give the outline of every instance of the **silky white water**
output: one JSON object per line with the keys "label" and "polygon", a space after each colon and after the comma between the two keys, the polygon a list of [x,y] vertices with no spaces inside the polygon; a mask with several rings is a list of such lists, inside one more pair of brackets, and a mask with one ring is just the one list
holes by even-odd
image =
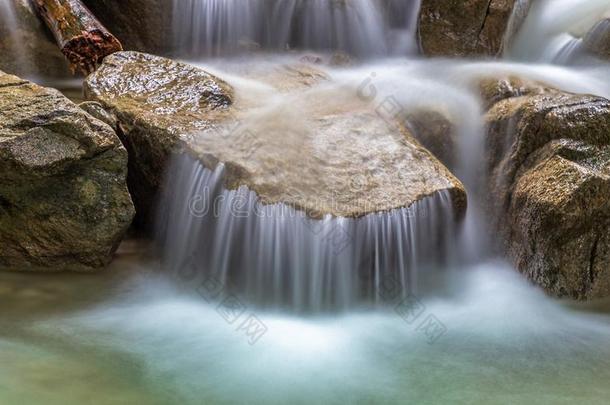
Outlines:
{"label": "silky white water", "polygon": [[[305,214],[283,205],[261,207],[255,194],[245,188],[229,191],[222,189],[222,167],[213,173],[192,157],[180,157],[168,175],[167,195],[162,199],[160,240],[167,269],[196,286],[211,278],[222,284],[230,284],[234,290],[254,303],[298,311],[354,308],[366,303],[378,303],[378,288],[390,278],[403,295],[431,293],[420,279],[442,273],[460,263],[471,263],[493,255],[494,242],[488,239],[487,219],[482,215],[476,190],[480,189],[484,178],[482,166],[484,123],[478,84],[481,78],[515,76],[542,82],[569,91],[610,97],[610,83],[606,79],[609,69],[602,65],[578,70],[558,66],[495,62],[458,62],[451,60],[388,59],[349,68],[326,68],[318,66],[329,78],[320,93],[313,93],[320,109],[330,109],[346,90],[354,99],[365,100],[375,109],[391,98],[400,106],[398,120],[412,112],[428,109],[442,112],[454,123],[459,141],[459,158],[454,171],[470,191],[468,212],[465,220],[459,226],[453,221],[452,204],[448,195],[438,195],[406,209],[369,215],[361,219],[327,218],[321,221],[307,218]],[[233,86],[237,94],[246,94],[257,102],[258,109],[242,117],[241,125],[256,133],[262,130],[273,131],[276,121],[281,129],[286,127],[285,117],[297,117],[302,110],[293,93],[286,95],[269,84],[252,78],[279,65],[299,63],[299,54],[282,57],[262,55],[212,61],[200,66],[221,77]],[[295,119],[289,125],[294,133],[303,133],[308,121]],[[309,95],[304,89],[302,98]]]}
{"label": "silky white water", "polygon": [[[574,403],[605,404],[610,393],[607,383],[610,373],[610,317],[607,306],[598,308],[572,307],[550,300],[502,262],[486,262],[437,280],[436,294],[421,300],[416,319],[392,309],[356,310],[340,315],[305,317],[258,309],[247,302],[243,317],[231,324],[218,309],[187,284],[176,285],[125,245],[117,261],[106,274],[78,277],[66,275],[40,275],[34,280],[7,274],[0,275],[0,286],[8,312],[0,320],[0,402],[61,404],[91,402],[98,404],[303,403],[446,403],[469,404],[508,403],[570,404]],[[240,324],[254,313],[268,329],[253,345]],[[445,332],[432,343],[421,323],[433,318],[443,325]]]}
{"label": "silky white water", "polygon": [[580,47],[581,40],[598,21],[610,17],[610,0],[539,0],[533,2],[531,9],[525,22],[516,37],[512,46],[507,53],[509,57],[527,61],[543,63],[564,63],[574,62],[583,57]]}
{"label": "silky white water", "polygon": [[225,54],[261,48],[278,50],[305,49],[348,52],[360,56],[381,56],[395,53],[414,52],[416,48],[414,36],[419,0],[406,1],[394,0],[352,0],[348,1],[318,0],[174,0],[173,14],[175,39],[178,51],[192,56]]}
{"label": "silky white water", "polygon": [[[457,127],[460,157],[453,170],[469,190],[469,209],[462,225],[449,232],[447,200],[439,197],[391,216],[376,216],[359,220],[386,242],[377,245],[365,234],[337,255],[317,230],[328,224],[358,228],[356,221],[330,217],[313,225],[300,213],[283,206],[261,207],[247,189],[224,191],[221,186],[222,167],[213,173],[187,157],[173,163],[170,179],[171,188],[160,214],[161,249],[146,250],[125,242],[115,263],[105,273],[92,276],[31,276],[0,274],[0,290],[6,311],[0,319],[0,402],[94,403],[419,403],[472,403],[606,404],[610,395],[610,307],[608,302],[579,305],[550,299],[496,256],[475,191],[484,178],[482,166],[483,114],[477,83],[481,77],[513,75],[543,82],[566,91],[610,97],[610,65],[597,59],[558,60],[551,42],[566,32],[578,39],[593,23],[590,15],[603,15],[608,1],[538,1],[504,60],[494,62],[394,57],[382,46],[384,58],[374,55],[367,40],[359,51],[355,44],[334,42],[328,34],[340,28],[325,25],[320,46],[300,32],[266,44],[265,35],[245,30],[261,21],[243,22],[244,33],[213,26],[215,41],[187,37],[184,45],[191,55],[234,54],[229,58],[207,58],[194,61],[264,106],[264,119],[271,123],[293,107],[267,83],[255,79],[257,71],[298,63],[307,50],[283,52],[287,44],[317,49],[325,59],[335,49],[351,50],[368,58],[354,58],[352,67],[315,66],[330,77],[327,91],[346,91],[376,107],[392,96],[401,105],[401,114],[428,108],[443,112]],[[407,20],[396,22],[379,10],[356,29],[384,36],[381,44],[392,43],[392,32],[400,37]],[[197,2],[198,7],[216,5],[215,14],[248,16],[245,10],[258,2],[227,2]],[[366,265],[374,273],[352,273],[354,259],[367,249],[391,265]],[[422,249],[428,262],[423,266],[411,253],[439,238],[445,239],[440,250]],[[377,276],[397,267],[400,277],[387,279]],[[262,45],[265,52],[254,52],[245,37]],[[261,236],[246,243],[241,239],[255,231]],[[333,102],[333,97],[320,98],[320,108]],[[402,8],[407,2],[391,1]],[[163,256],[159,264],[152,253]]]}

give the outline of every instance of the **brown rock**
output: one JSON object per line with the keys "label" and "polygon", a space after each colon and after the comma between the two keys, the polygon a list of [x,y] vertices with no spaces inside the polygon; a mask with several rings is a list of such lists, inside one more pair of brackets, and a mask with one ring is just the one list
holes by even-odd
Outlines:
{"label": "brown rock", "polygon": [[488,202],[497,221],[496,226],[505,238],[508,255],[521,271],[551,294],[579,299],[592,299],[610,295],[610,148],[610,101],[598,97],[571,94],[548,89],[545,93],[507,98],[495,104],[487,113],[489,164]]}
{"label": "brown rock", "polygon": [[519,0],[422,0],[418,29],[422,51],[428,56],[497,56],[501,54],[504,48],[505,41],[515,32],[525,16],[529,7],[529,1]]}
{"label": "brown rock", "polygon": [[84,84],[85,95],[87,99],[99,102],[118,123],[118,134],[130,153],[128,182],[137,211],[137,220],[140,225],[149,224],[154,216],[154,204],[170,155],[181,145],[180,138],[190,132],[202,131],[215,125],[226,118],[228,108],[232,102],[232,89],[225,82],[195,67],[156,56],[134,52],[120,52],[107,57],[97,71],[88,77]]}

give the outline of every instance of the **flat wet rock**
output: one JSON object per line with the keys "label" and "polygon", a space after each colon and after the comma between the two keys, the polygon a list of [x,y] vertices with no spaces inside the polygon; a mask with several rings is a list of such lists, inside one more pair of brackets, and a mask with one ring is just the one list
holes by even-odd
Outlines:
{"label": "flat wet rock", "polygon": [[[326,214],[351,217],[408,206],[439,191],[450,190],[458,213],[465,209],[465,192],[459,181],[412,137],[406,128],[383,118],[349,89],[340,90],[322,73],[309,66],[280,69],[257,78],[249,77],[248,88],[237,86],[234,90],[222,80],[194,67],[162,58],[134,53],[120,53],[107,59],[99,70],[86,80],[86,94],[91,99],[97,101],[118,117],[120,130],[132,153],[138,175],[155,179],[155,193],[168,158],[175,151],[184,150],[196,156],[211,170],[221,163],[225,165],[226,187],[246,186],[254,190],[264,204],[287,203],[317,216]],[[151,162],[148,166],[138,162]]]}

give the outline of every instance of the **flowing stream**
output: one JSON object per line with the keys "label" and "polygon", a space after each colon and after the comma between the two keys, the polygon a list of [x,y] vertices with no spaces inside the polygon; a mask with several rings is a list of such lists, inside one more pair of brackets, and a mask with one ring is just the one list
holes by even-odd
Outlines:
{"label": "flowing stream", "polygon": [[[277,130],[288,122],[295,134],[306,129],[299,103],[261,78],[260,72],[315,56],[331,61],[337,51],[354,54],[351,66],[316,65],[330,80],[323,93],[314,94],[320,109],[332,108],[341,93],[366,99],[374,109],[390,98],[399,104],[403,113],[433,108],[449,117],[457,129],[460,157],[453,170],[469,191],[469,207],[461,227],[454,224],[449,197],[441,193],[406,209],[354,219],[327,217],[316,221],[285,205],[262,206],[249,189],[225,190],[222,186],[223,166],[212,172],[191,158],[177,159],[169,170],[169,192],[161,202],[158,246],[127,240],[110,270],[95,276],[53,275],[0,275],[0,291],[6,312],[0,319],[0,402],[52,403],[81,402],[110,403],[475,403],[606,404],[610,395],[610,301],[586,305],[552,300],[494,255],[476,190],[481,183],[484,122],[477,81],[492,74],[511,75],[542,81],[567,91],[610,97],[610,64],[567,50],[602,16],[610,12],[609,0],[538,0],[501,61],[426,59],[417,56],[415,27],[419,0],[174,0],[176,53],[228,81],[238,93],[248,95],[261,106],[242,120],[253,128]],[[338,246],[325,230],[340,228],[352,237]],[[383,277],[387,268],[402,269],[391,279]],[[153,259],[152,251],[163,256],[162,264]],[[416,311],[404,311],[405,298]]]}

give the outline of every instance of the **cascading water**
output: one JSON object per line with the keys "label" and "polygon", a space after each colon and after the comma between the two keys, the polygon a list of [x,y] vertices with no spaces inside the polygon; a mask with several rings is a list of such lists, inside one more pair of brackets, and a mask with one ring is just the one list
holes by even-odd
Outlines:
{"label": "cascading water", "polygon": [[507,54],[512,59],[548,63],[557,63],[564,64],[576,61],[580,55],[582,39],[586,34],[597,22],[610,15],[610,1],[606,0],[544,0],[534,2],[523,26],[520,30]]}
{"label": "cascading water", "polygon": [[261,48],[271,50],[304,49],[328,51],[344,51],[357,56],[380,56],[414,51],[416,47],[413,33],[415,29],[419,1],[381,0],[225,0],[174,0],[174,31],[179,50],[186,56],[214,55],[234,53],[245,48]]}
{"label": "cascading water", "polygon": [[[285,206],[260,207],[254,194],[245,189],[230,191],[222,189],[222,169],[210,172],[194,159],[185,158],[175,163],[164,204],[162,242],[168,267],[200,282],[208,276],[230,285],[253,302],[301,310],[344,309],[375,298],[373,293],[388,273],[394,273],[403,294],[423,292],[417,286],[425,262],[442,263],[431,259],[448,257],[449,248],[457,243],[461,261],[477,261],[493,252],[479,195],[483,182],[484,126],[477,84],[482,77],[515,75],[540,81],[570,91],[610,96],[610,87],[603,79],[604,71],[594,70],[583,74],[559,67],[533,66],[505,63],[475,63],[389,59],[351,69],[328,69],[324,71],[339,89],[351,88],[355,96],[367,78],[377,104],[390,97],[398,100],[405,116],[412,111],[430,110],[441,111],[456,125],[459,155],[454,171],[470,191],[468,212],[459,241],[450,230],[451,205],[445,196],[437,196],[407,209],[371,215],[360,219],[327,218],[321,221],[306,218],[303,214]],[[286,44],[304,49],[348,50],[356,53],[372,55],[381,48],[370,43],[362,48],[352,49],[331,33],[352,31],[360,13],[368,16],[358,28],[378,33],[388,45],[392,27],[402,27],[410,38],[403,43],[414,43],[414,3],[361,1],[340,4],[331,1],[243,3],[226,0],[181,2],[182,11],[189,9],[190,26],[181,15],[181,38],[188,32],[195,50],[213,54],[215,49],[228,49],[245,37],[270,49],[283,49]],[[553,15],[550,3],[540,3],[522,24],[529,36],[545,38],[574,27],[572,22],[606,9],[608,3],[592,1],[576,19],[536,28],[539,21]],[[224,77],[238,87],[248,69],[243,63],[221,60],[203,67]],[[352,238],[346,249],[336,254],[326,232],[336,229]],[[267,105],[266,126],[287,112],[272,106],[293,104],[290,98]],[[260,71],[276,63],[291,63],[259,55],[249,57]],[[525,46],[517,35],[506,54],[527,54],[536,44]],[[196,199],[211,211],[203,215],[194,215],[188,204]],[[235,205],[244,208],[244,218],[230,214]],[[283,99],[281,94],[259,96],[260,101],[272,97]],[[530,6],[525,0],[518,14]],[[250,89],[241,89],[241,94],[255,93]],[[197,43],[198,38],[206,38],[206,44]],[[396,19],[399,10],[406,18]],[[581,31],[596,22],[592,19]],[[337,14],[328,13],[328,6]],[[233,69],[238,75],[228,74]]]}
{"label": "cascading water", "polygon": [[[485,125],[478,84],[482,78],[514,76],[541,82],[566,91],[610,97],[610,64],[574,53],[560,58],[564,42],[576,41],[607,12],[608,0],[534,0],[529,16],[507,46],[505,60],[488,61],[410,58],[371,58],[344,68],[316,64],[331,83],[327,97],[315,97],[321,111],[343,103],[342,91],[356,95],[364,88],[373,110],[390,96],[401,106],[403,115],[422,110],[438,111],[454,125],[459,155],[452,169],[470,191],[468,209],[462,229],[455,230],[449,197],[441,193],[407,208],[353,219],[329,217],[317,221],[285,205],[262,206],[249,189],[225,190],[222,164],[212,172],[191,156],[180,156],[170,167],[160,214],[160,235],[165,266],[156,274],[156,262],[128,241],[109,270],[88,276],[0,274],[0,292],[5,310],[0,318],[0,403],[85,403],[95,395],[96,403],[416,403],[607,403],[610,372],[610,331],[607,304],[583,307],[551,300],[502,261],[489,259],[495,236],[489,237],[477,194],[486,174],[483,166]],[[396,0],[377,1],[319,0],[301,0],[174,0],[181,10],[176,23],[185,56],[233,54],[257,44],[269,51],[238,58],[205,58],[201,67],[221,77],[261,108],[249,125],[263,123],[267,129],[279,119],[300,135],[306,113],[297,102],[304,91],[290,96],[270,89],[269,81],[252,80],[251,70],[266,72],[277,66],[297,64],[310,48],[347,51],[364,56],[389,56],[395,51],[413,49],[416,2]],[[417,295],[405,311],[393,305],[396,292]],[[214,302],[199,290],[223,285],[232,288]],[[265,329],[253,339],[244,327],[251,318],[260,320]],[[234,293],[242,305],[227,316],[222,303]],[[438,333],[432,341],[427,334],[431,319]],[[314,317],[285,312],[323,312]],[[338,35],[351,31],[361,42]],[[371,311],[369,302],[389,304]],[[329,314],[327,310],[350,308],[348,312]],[[375,10],[363,20],[358,13]],[[317,13],[314,21],[302,13]]]}
{"label": "cascading water", "polygon": [[453,235],[452,229],[454,219],[450,194],[444,191],[409,207],[352,219],[327,216],[322,220],[309,218],[306,214],[283,204],[262,205],[255,194],[244,187],[230,191],[223,188],[223,166],[212,172],[195,159],[183,155],[168,174],[170,192],[164,197],[162,243],[165,247],[165,265],[176,272],[182,281],[199,285],[211,282],[230,287],[248,302],[275,308],[285,307],[300,311],[310,310],[317,312],[330,309],[348,309],[364,302],[384,303],[390,293],[396,298],[415,293],[419,269],[425,264],[444,264]]}

